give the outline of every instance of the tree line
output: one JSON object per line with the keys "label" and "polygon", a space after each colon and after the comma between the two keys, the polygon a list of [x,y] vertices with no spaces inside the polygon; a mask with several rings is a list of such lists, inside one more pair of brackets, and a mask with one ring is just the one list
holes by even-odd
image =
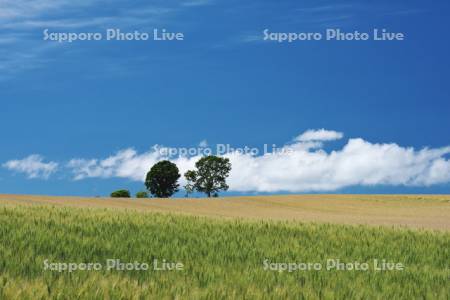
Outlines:
{"label": "tree line", "polygon": [[[211,155],[202,158],[196,162],[194,170],[189,170],[184,174],[187,184],[183,187],[186,192],[186,197],[195,192],[204,193],[208,198],[213,197],[218,197],[220,191],[227,191],[229,187],[226,182],[232,167],[229,159]],[[180,190],[180,186],[178,182],[181,176],[178,168],[176,164],[168,160],[164,160],[157,163],[151,167],[150,171],[146,174],[145,185],[148,191],[141,191],[136,194],[136,198],[148,198],[149,194],[157,198],[168,198],[172,196]],[[110,197],[119,198],[131,198],[129,190],[119,190],[112,193]]]}

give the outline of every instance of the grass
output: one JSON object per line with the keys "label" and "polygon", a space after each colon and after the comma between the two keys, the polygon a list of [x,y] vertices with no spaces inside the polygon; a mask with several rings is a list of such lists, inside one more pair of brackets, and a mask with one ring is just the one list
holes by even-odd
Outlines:
{"label": "grass", "polygon": [[[450,232],[426,231],[377,227],[259,221],[220,220],[189,216],[101,209],[41,206],[21,206],[0,204],[0,299],[205,299],[284,299],[449,299],[449,291]],[[384,259],[405,264],[405,271],[311,271],[279,272],[263,270],[264,258],[274,262],[324,262],[330,258],[338,258],[344,262],[370,262],[374,259]],[[109,258],[129,262],[137,261],[150,263],[155,259],[184,263],[184,271],[77,271],[72,273],[43,270],[45,259],[54,262],[104,262]]]}

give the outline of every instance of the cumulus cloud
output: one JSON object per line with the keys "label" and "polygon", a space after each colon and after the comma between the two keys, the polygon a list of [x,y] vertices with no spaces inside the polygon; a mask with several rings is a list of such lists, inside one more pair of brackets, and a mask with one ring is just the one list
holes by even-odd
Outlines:
{"label": "cumulus cloud", "polygon": [[92,159],[88,160],[84,159],[72,159],[67,166],[72,169],[75,181],[87,178],[106,178],[115,177],[128,178],[137,181],[144,180],[146,171],[150,168],[148,167],[160,160],[161,157],[156,150],[147,153],[139,154],[131,148],[120,151],[114,155],[111,156],[104,159]]}
{"label": "cumulus cloud", "polygon": [[[170,160],[170,149],[155,145],[150,151],[139,154],[137,151],[131,148],[119,151],[115,154],[104,159],[73,159],[66,165],[72,171],[75,180],[81,180],[87,178],[109,178],[114,177],[121,178],[125,178],[136,181],[144,181],[145,177],[151,166],[162,160]],[[181,171],[187,170],[194,167],[195,162],[200,156],[194,157],[177,157],[175,160]]]}
{"label": "cumulus cloud", "polygon": [[[350,139],[342,149],[327,152],[322,147],[322,142],[343,138],[343,133],[321,129],[305,131],[295,142],[285,146],[280,151],[258,155],[236,151],[229,152],[223,155],[230,159],[233,167],[229,180],[230,190],[240,192],[327,192],[353,186],[374,186],[379,185],[402,186],[428,186],[450,182],[450,162],[447,157],[450,152],[450,147],[445,147],[432,149],[426,148],[420,150],[400,146],[394,143],[376,144],[360,139]],[[76,180],[87,178],[108,178],[113,177],[126,178],[137,181],[143,181],[150,166],[161,160],[168,159],[177,164],[181,173],[193,168],[200,155],[188,157],[169,157],[162,147],[157,146],[147,152],[139,153],[133,149],[126,149],[104,159],[76,159],[69,162],[68,166],[72,171]]]}
{"label": "cumulus cloud", "polygon": [[303,133],[296,138],[295,141],[301,142],[316,141],[329,141],[342,139],[344,135],[340,132],[327,130],[323,129],[318,129],[320,130],[309,130]]}
{"label": "cumulus cloud", "polygon": [[322,149],[298,149],[289,154],[273,154],[256,157],[234,153],[228,155],[233,163],[233,175],[230,179],[231,185],[235,191],[247,191],[270,192],[284,191],[293,192],[324,191],[332,191],[351,186],[373,186],[377,185],[406,186],[426,186],[450,182],[450,161],[444,157],[450,153],[450,147],[434,149],[424,149],[417,151],[412,148],[405,148],[395,144],[374,144],[361,139],[351,139],[341,150],[326,152]]}
{"label": "cumulus cloud", "polygon": [[12,171],[26,174],[28,178],[32,179],[36,178],[47,179],[51,176],[50,175],[57,171],[58,167],[58,163],[54,162],[44,162],[44,157],[34,154],[36,155],[31,155],[23,159],[19,160],[12,160],[7,162],[3,164],[3,167]]}

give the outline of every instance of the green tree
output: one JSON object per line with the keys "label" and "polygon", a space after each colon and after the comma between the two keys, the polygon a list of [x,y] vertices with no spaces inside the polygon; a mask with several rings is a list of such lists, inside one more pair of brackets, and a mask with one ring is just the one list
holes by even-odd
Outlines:
{"label": "green tree", "polygon": [[193,170],[185,172],[185,177],[188,183],[186,187],[204,193],[209,197],[213,196],[218,196],[218,192],[222,190],[227,191],[229,187],[226,182],[226,178],[228,177],[231,170],[231,164],[228,158],[223,158],[215,156],[207,156],[200,159],[196,164],[197,170],[193,171]]}
{"label": "green tree", "polygon": [[113,198],[130,198],[131,196],[130,197],[130,192],[127,190],[118,190],[111,193],[110,197],[111,196]]}
{"label": "green tree", "polygon": [[136,198],[149,198],[149,196],[147,192],[145,191],[141,191],[136,193]]}
{"label": "green tree", "polygon": [[169,161],[165,160],[166,161],[161,161],[154,165],[148,173],[146,179],[145,184],[150,193],[156,197],[161,198],[166,198],[170,197],[177,192],[179,187],[178,180],[180,176],[178,167],[173,163]]}
{"label": "green tree", "polygon": [[187,181],[187,183],[184,187],[184,188],[186,192],[186,197],[187,197],[195,191],[195,184],[197,180],[197,175],[195,171],[189,170],[184,175]]}

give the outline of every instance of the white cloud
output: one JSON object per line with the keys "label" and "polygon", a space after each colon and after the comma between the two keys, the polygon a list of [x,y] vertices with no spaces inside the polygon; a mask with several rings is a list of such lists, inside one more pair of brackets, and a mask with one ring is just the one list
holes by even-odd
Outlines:
{"label": "white cloud", "polygon": [[354,7],[354,5],[344,4],[341,4],[337,5],[328,5],[311,7],[301,8],[296,10],[297,12],[312,13],[313,13],[334,12],[345,9],[349,9]]}
{"label": "white cloud", "polygon": [[[149,23],[154,22],[161,17],[165,17],[173,13],[179,12],[190,7],[204,6],[213,3],[209,0],[179,0],[167,2],[149,3],[144,1],[136,3],[132,8],[123,8],[123,3],[117,2],[112,8],[116,8],[119,13],[111,14],[111,5],[106,9],[102,0],[81,0],[77,1],[61,0],[56,1],[52,0],[2,0],[0,3],[0,28],[12,28],[16,29],[25,28],[59,27],[68,28],[72,27],[75,28],[91,26],[108,25],[114,24],[116,26],[126,23]],[[95,16],[89,13],[93,8],[96,12]]]}
{"label": "white cloud", "polygon": [[[283,148],[284,152],[256,155],[234,152],[226,153],[226,157],[230,158],[233,167],[229,180],[230,190],[241,192],[325,192],[353,186],[375,186],[379,185],[402,186],[426,186],[450,183],[450,147],[415,149],[400,146],[394,143],[384,144],[376,144],[360,139],[350,139],[342,149],[326,152],[322,146],[323,141],[336,139],[343,136],[341,132],[323,130],[310,130],[301,135],[299,139]],[[169,159],[176,163],[182,174],[193,167],[200,156],[190,157],[169,157],[167,148],[156,145],[150,151],[139,153],[133,149],[126,149],[104,159],[73,159],[65,165],[73,174],[75,181],[87,178],[125,178],[135,181],[143,181],[150,167],[159,161]],[[41,155],[32,155],[21,160],[11,160],[2,165],[12,171],[26,174],[28,178],[47,178],[58,170],[58,162],[45,162]],[[180,184],[184,184],[183,178]]]}
{"label": "white cloud", "polygon": [[199,144],[198,146],[202,148],[204,148],[208,147],[208,143],[206,139],[204,140],[202,140]]}
{"label": "white cloud", "polygon": [[69,162],[67,166],[72,169],[75,176],[74,179],[79,180],[87,178],[93,178],[97,177],[104,178],[117,177],[128,178],[132,180],[139,181],[144,180],[147,169],[159,160],[159,156],[157,152],[153,151],[139,155],[136,151],[130,148],[120,151],[116,154],[105,159],[100,160],[94,159],[89,160],[83,159],[74,159]]}
{"label": "white cloud", "polygon": [[[136,181],[144,181],[145,177],[151,166],[162,160],[169,160],[168,151],[164,148],[157,145],[150,151],[140,154],[131,148],[123,150],[105,159],[92,159],[88,160],[84,159],[72,159],[66,166],[71,169],[75,180],[81,180],[87,178],[112,178],[110,177],[127,178]],[[193,168],[195,163],[196,159],[179,157],[176,160],[178,166],[183,173],[189,169]]]}
{"label": "white cloud", "polygon": [[202,6],[209,5],[213,3],[213,1],[209,0],[190,0],[182,2],[182,6],[192,7],[195,6]]}
{"label": "white cloud", "polygon": [[394,144],[373,144],[362,139],[350,139],[343,149],[328,153],[321,149],[298,149],[289,155],[283,154],[278,154],[255,157],[233,153],[228,155],[233,163],[233,173],[230,179],[230,184],[235,191],[248,191],[271,192],[283,191],[294,192],[323,191],[334,191],[338,189],[353,186],[374,186],[378,185],[405,186],[425,186],[450,182],[450,161],[444,158],[450,151],[450,147],[435,149],[425,149],[417,151],[412,148],[404,148]]}
{"label": "white cloud", "polygon": [[111,6],[105,6],[102,0],[81,0],[77,1],[61,0],[0,0],[0,30],[6,31],[9,36],[0,38],[0,79],[1,80],[13,78],[23,71],[38,68],[45,67],[47,61],[52,60],[54,56],[48,50],[66,51],[64,47],[42,47],[51,43],[42,43],[42,31],[48,28],[52,32],[64,31],[73,32],[87,31],[92,32],[102,31],[106,28],[119,28],[123,31],[132,30],[143,30],[149,26],[153,27],[176,23],[177,15],[200,6],[212,4],[210,0],[179,0],[148,3],[144,1],[135,3],[131,8],[120,1]]}
{"label": "white cloud", "polygon": [[54,162],[50,162],[46,163],[43,157],[39,155],[31,155],[21,160],[12,160],[7,162],[3,164],[3,167],[12,171],[26,174],[28,178],[32,179],[37,178],[48,179],[50,175],[57,171],[58,167],[58,163]]}
{"label": "white cloud", "polygon": [[318,141],[328,141],[342,139],[344,135],[340,132],[335,131],[331,131],[323,129],[318,129],[320,130],[309,130],[298,136],[298,137],[294,140],[299,142]]}
{"label": "white cloud", "polygon": [[66,8],[74,4],[72,1],[62,0],[57,1],[45,0],[35,0],[31,1],[27,0],[4,0],[0,2],[0,17],[4,20],[16,18],[34,17],[35,16],[53,11],[54,10]]}
{"label": "white cloud", "polygon": [[[241,192],[319,192],[334,191],[345,187],[386,185],[395,186],[428,186],[436,184],[450,183],[450,161],[446,157],[450,152],[450,147],[417,150],[400,146],[394,143],[386,144],[374,144],[362,139],[350,139],[342,149],[328,152],[322,148],[322,141],[336,139],[342,137],[342,133],[324,130],[310,130],[301,135],[305,141],[297,141],[284,147],[285,153],[274,153],[257,156],[235,152],[227,153],[226,157],[230,158],[233,167],[229,180],[230,190]],[[159,146],[155,146],[152,150],[140,154],[132,149],[127,149],[105,159],[83,160],[85,159],[72,160],[67,166],[72,169],[76,180],[99,177],[104,178],[116,177],[125,178],[137,181],[143,181],[147,172],[152,165],[161,160],[170,159]],[[177,164],[182,174],[189,169],[193,168],[199,156],[193,157],[178,157],[171,160]]]}

